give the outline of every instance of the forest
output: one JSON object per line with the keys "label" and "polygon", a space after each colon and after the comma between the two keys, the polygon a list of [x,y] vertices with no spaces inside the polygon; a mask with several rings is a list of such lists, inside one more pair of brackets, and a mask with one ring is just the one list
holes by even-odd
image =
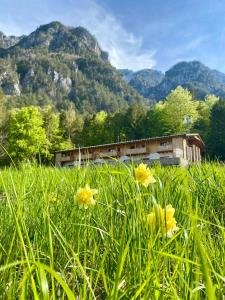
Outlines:
{"label": "forest", "polygon": [[128,108],[119,110],[113,113],[102,110],[96,113],[78,111],[73,102],[65,100],[64,107],[59,109],[48,99],[39,95],[37,100],[34,95],[26,96],[22,96],[15,101],[15,97],[7,97],[1,92],[0,99],[1,159],[1,165],[20,162],[26,160],[37,160],[45,164],[52,163],[54,151],[63,149],[129,140],[173,134],[188,133],[194,132],[199,133],[206,145],[206,158],[224,160],[225,158],[225,101],[213,95],[207,95],[203,101],[195,99],[188,90],[179,86],[167,96],[165,100],[152,104],[146,102],[132,103]]}

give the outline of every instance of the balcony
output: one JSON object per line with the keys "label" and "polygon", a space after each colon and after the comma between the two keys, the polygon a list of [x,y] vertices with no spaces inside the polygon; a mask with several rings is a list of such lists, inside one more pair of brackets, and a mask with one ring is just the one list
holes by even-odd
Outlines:
{"label": "balcony", "polygon": [[169,145],[161,145],[158,147],[158,151],[156,152],[163,152],[172,151],[173,149],[172,144],[167,144]]}
{"label": "balcony", "polygon": [[117,151],[115,150],[110,150],[112,151],[99,152],[99,156],[103,158],[104,157],[116,157],[117,155]]}
{"label": "balcony", "polygon": [[127,149],[123,152],[127,154],[125,155],[130,155],[145,154],[146,152],[146,147],[143,147],[141,148]]}
{"label": "balcony", "polygon": [[71,156],[69,155],[65,156],[62,156],[61,159],[62,162],[66,162],[71,161]]}

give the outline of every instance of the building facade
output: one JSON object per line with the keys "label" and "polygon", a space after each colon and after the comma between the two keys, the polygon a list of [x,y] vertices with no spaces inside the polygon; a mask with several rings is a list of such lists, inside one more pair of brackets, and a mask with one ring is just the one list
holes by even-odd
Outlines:
{"label": "building facade", "polygon": [[150,164],[154,163],[158,161],[163,165],[181,165],[185,166],[189,164],[201,161],[201,155],[204,151],[205,147],[201,137],[197,134],[181,134],[179,135],[174,135],[127,141],[115,143],[84,147],[76,148],[68,150],[56,151],[55,154],[55,165],[62,167],[70,167],[78,165],[95,164],[113,163],[119,161],[127,162],[134,161],[135,163],[144,162]]}

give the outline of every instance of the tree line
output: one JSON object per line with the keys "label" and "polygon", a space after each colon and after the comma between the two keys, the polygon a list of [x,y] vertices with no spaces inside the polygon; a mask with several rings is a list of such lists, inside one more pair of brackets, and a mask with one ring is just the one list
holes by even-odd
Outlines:
{"label": "tree line", "polygon": [[53,157],[54,151],[62,149],[107,143],[173,134],[190,133],[194,132],[199,133],[206,145],[206,152],[209,157],[225,160],[225,101],[213,95],[207,95],[204,101],[200,101],[193,98],[191,92],[179,86],[168,95],[165,101],[161,101],[150,106],[146,103],[135,103],[130,105],[128,109],[114,113],[113,114],[105,111],[101,111],[94,114],[86,113],[80,113],[72,102],[65,109],[58,112],[55,107],[48,105],[42,107],[29,105],[24,107],[18,108],[7,109],[7,103],[8,99],[0,92],[1,164],[18,163],[25,160],[38,160],[44,163],[50,163]]}

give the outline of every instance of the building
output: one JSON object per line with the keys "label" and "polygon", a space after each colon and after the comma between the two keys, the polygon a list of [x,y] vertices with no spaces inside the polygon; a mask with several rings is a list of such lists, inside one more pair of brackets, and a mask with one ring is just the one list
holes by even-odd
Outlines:
{"label": "building", "polygon": [[112,163],[117,161],[130,162],[131,160],[135,162],[144,162],[150,164],[159,161],[163,165],[181,165],[185,166],[191,163],[200,162],[201,160],[201,154],[204,152],[205,146],[201,138],[198,134],[181,134],[177,135],[174,135],[127,141],[115,143],[84,147],[76,148],[68,150],[56,151],[55,154],[55,166],[64,166],[71,167],[77,165],[83,165],[87,163],[92,164],[102,164],[105,162]]}

